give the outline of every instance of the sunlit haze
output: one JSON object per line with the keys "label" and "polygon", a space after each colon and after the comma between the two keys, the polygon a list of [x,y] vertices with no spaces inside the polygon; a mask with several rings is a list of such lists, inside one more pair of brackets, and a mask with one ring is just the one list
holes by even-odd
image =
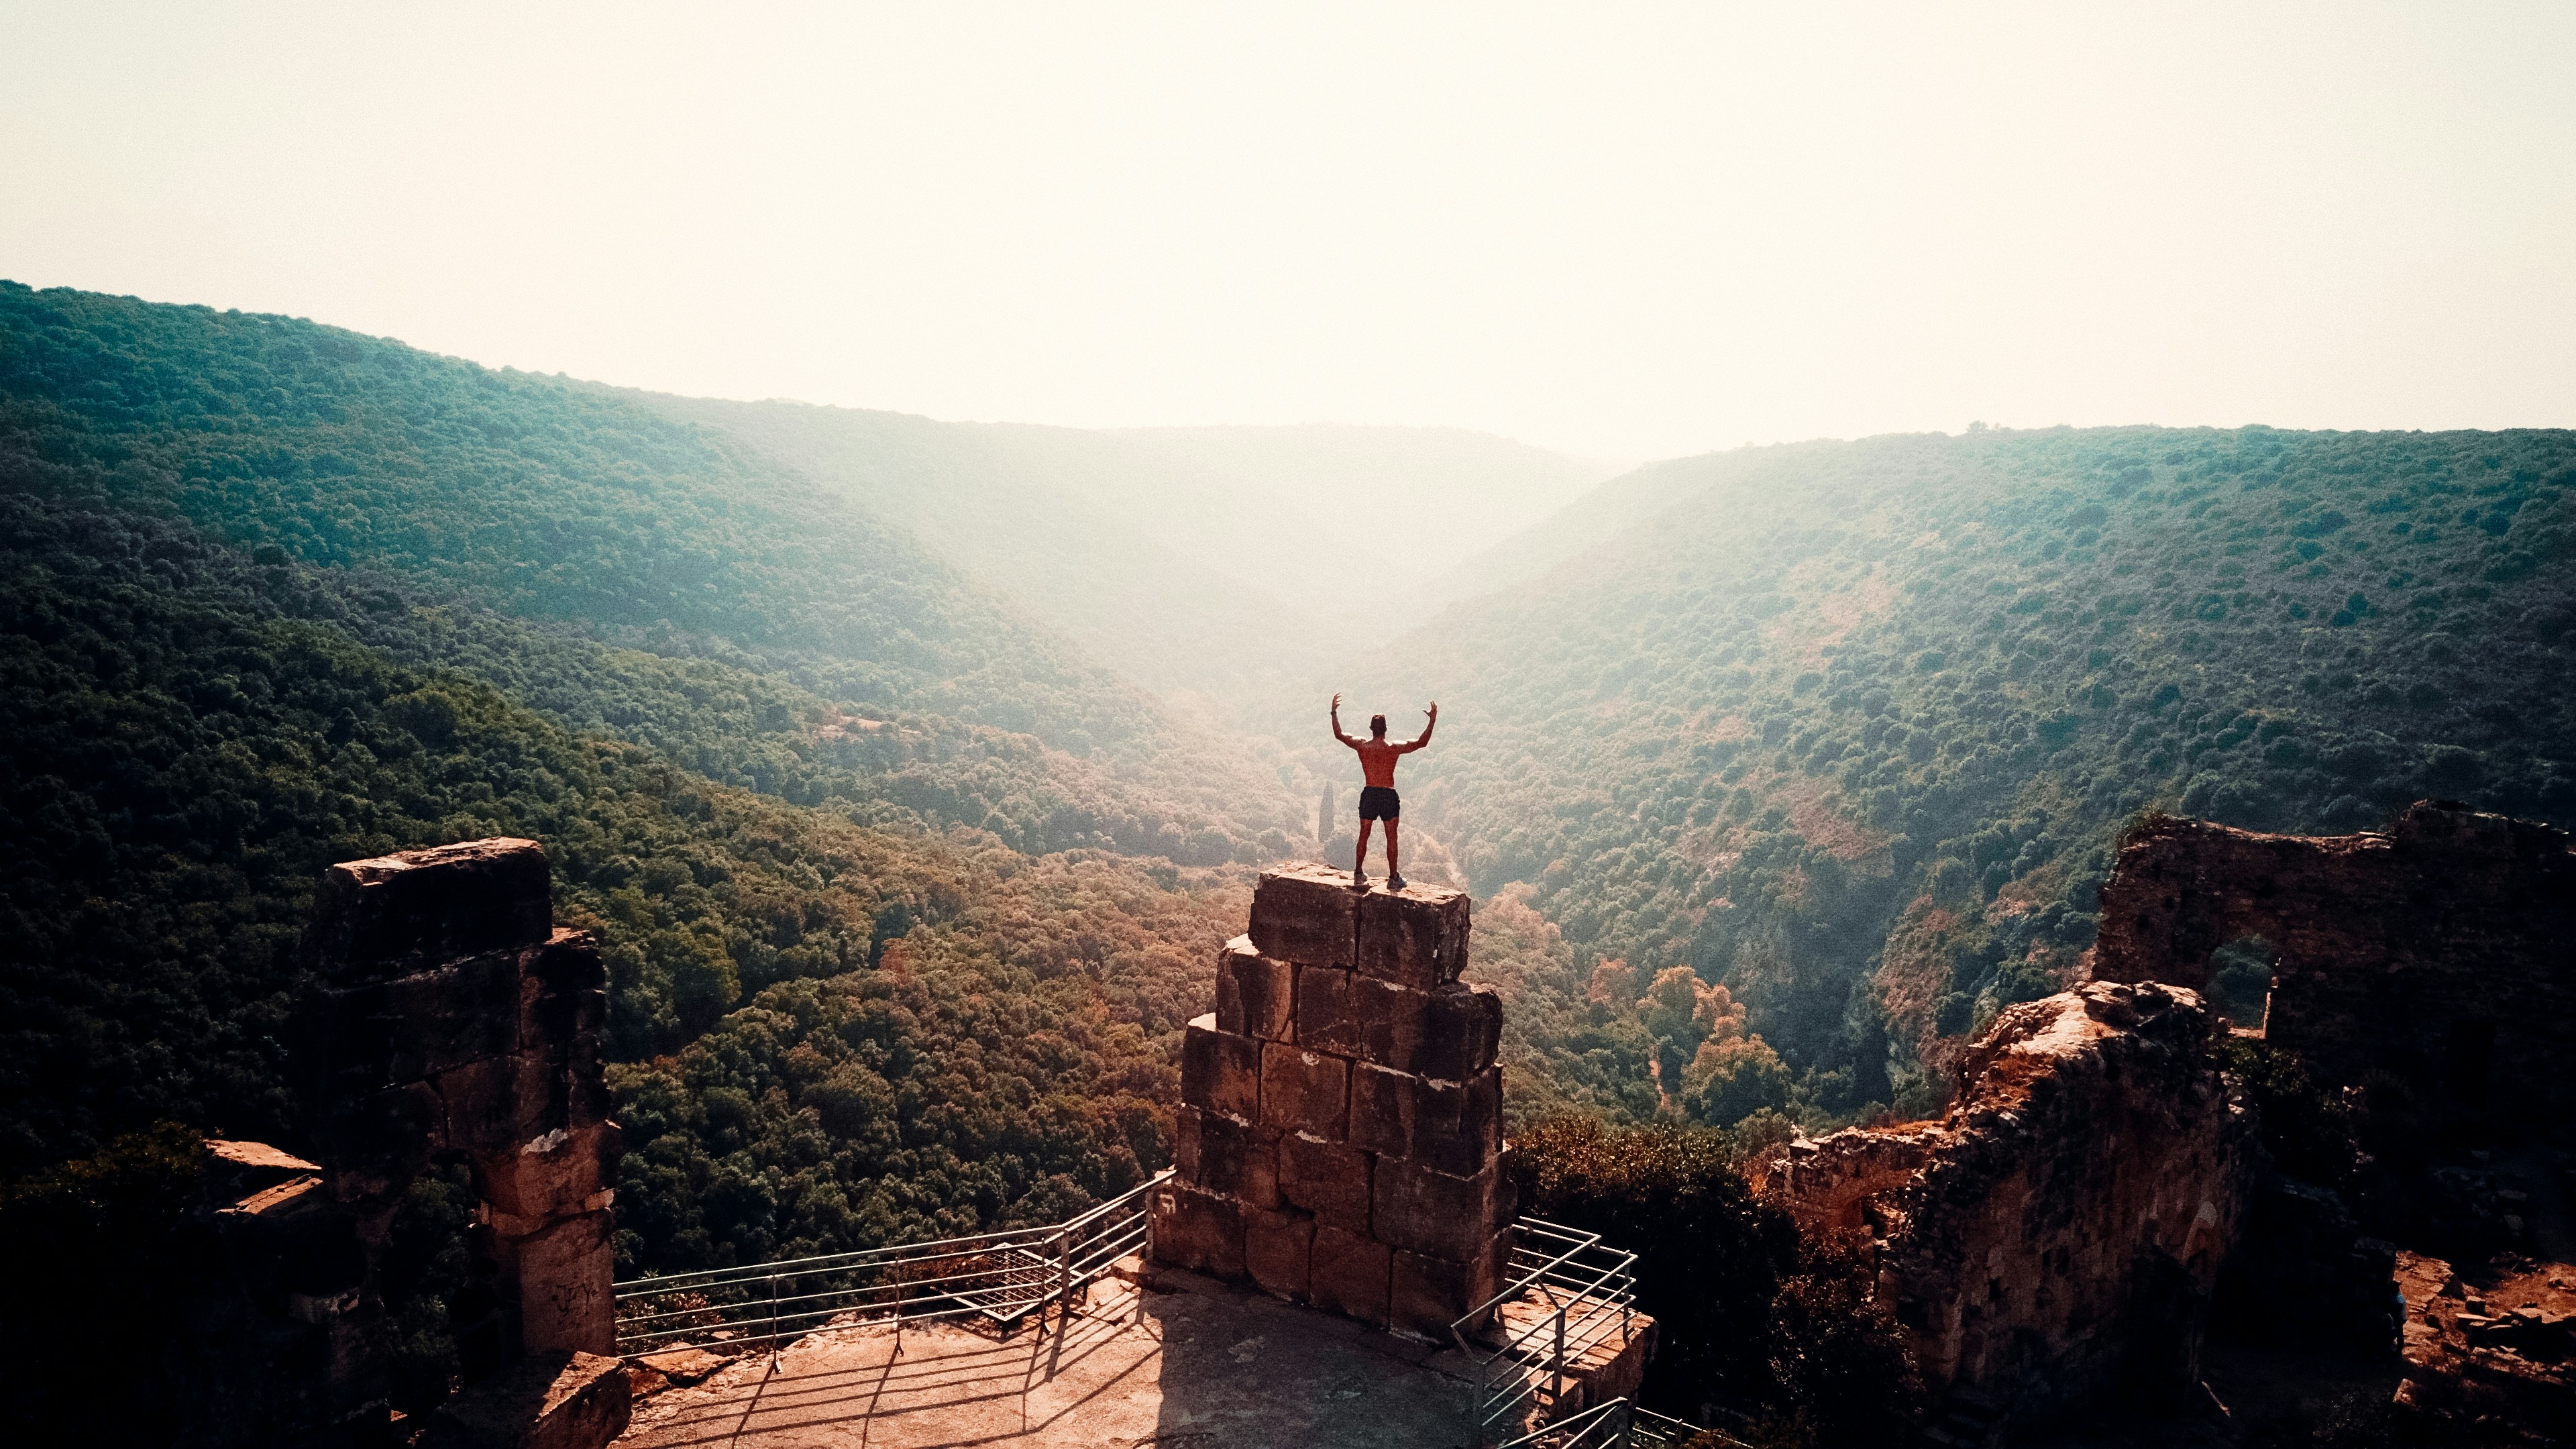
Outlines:
{"label": "sunlit haze", "polygon": [[1759,441],[1914,430],[2139,422],[2341,428],[2576,424],[2576,8],[2564,5],[1467,7],[359,7],[79,5],[0,8],[0,277],[312,318],[491,363],[718,398],[784,397],[952,417],[1093,426],[1318,421],[1465,426],[1598,458],[1646,459]]}

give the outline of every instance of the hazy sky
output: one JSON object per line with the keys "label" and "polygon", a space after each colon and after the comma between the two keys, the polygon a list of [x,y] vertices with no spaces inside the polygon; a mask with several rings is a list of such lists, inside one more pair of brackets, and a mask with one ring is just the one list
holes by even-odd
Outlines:
{"label": "hazy sky", "polygon": [[957,417],[1099,425],[1326,420],[1468,426],[1593,455],[1639,458],[1791,438],[2002,424],[2161,422],[2365,428],[2576,425],[2576,5],[1602,5],[656,7],[0,4],[0,277],[310,317],[484,361],[701,395],[789,397]]}

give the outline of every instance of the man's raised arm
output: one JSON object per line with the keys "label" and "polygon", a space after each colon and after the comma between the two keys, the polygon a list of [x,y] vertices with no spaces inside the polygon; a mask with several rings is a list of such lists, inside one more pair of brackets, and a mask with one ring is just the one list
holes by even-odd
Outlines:
{"label": "man's raised arm", "polygon": [[1332,699],[1330,717],[1332,731],[1336,739],[1347,746],[1357,748],[1360,742],[1343,731],[1338,719],[1338,709],[1341,697],[1337,692]]}
{"label": "man's raised arm", "polygon": [[1437,717],[1437,705],[1435,701],[1428,704],[1426,726],[1422,733],[1415,739],[1399,747],[1399,752],[1408,753],[1425,747],[1431,740]]}

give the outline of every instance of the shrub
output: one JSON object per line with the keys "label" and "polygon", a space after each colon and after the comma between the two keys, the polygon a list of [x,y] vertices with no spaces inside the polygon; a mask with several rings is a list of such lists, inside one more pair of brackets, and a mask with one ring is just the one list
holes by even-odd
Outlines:
{"label": "shrub", "polygon": [[2225,1035],[2214,1043],[2223,1069],[2241,1078],[2259,1113],[2264,1143],[2283,1172],[2326,1186],[2340,1186],[2353,1170],[2353,1144],[2348,1112],[2338,1097],[2314,1082],[2297,1053],[2255,1038]]}
{"label": "shrub", "polygon": [[1819,1446],[1891,1445],[1908,1443],[1925,1407],[1924,1388],[1901,1329],[1868,1294],[1872,1273],[1842,1244],[1811,1243],[1775,1300],[1769,1364],[1786,1434],[1773,1439]]}
{"label": "shrub", "polygon": [[1516,1140],[1512,1164],[1524,1212],[1602,1235],[1608,1244],[1637,1253],[1638,1307],[1659,1320],[1663,1342],[1644,1389],[1646,1397],[1694,1407],[1709,1390],[1766,1398],[1769,1310],[1782,1278],[1797,1266],[1797,1234],[1787,1215],[1752,1198],[1736,1168],[1735,1153],[1724,1133],[1664,1125],[1621,1130],[1589,1118],[1568,1116],[1543,1120]]}
{"label": "shrub", "polygon": [[0,1289],[0,1346],[17,1377],[0,1412],[0,1436],[31,1444],[50,1441],[66,1424],[84,1421],[113,1404],[119,1435],[133,1442],[160,1442],[174,1432],[178,1407],[158,1374],[134,1372],[136,1365],[157,1365],[177,1323],[152,1307],[183,1302],[205,1255],[186,1252],[181,1238],[183,1209],[198,1180],[202,1133],[167,1122],[117,1139],[92,1156],[62,1162],[0,1187],[0,1235],[21,1247]]}

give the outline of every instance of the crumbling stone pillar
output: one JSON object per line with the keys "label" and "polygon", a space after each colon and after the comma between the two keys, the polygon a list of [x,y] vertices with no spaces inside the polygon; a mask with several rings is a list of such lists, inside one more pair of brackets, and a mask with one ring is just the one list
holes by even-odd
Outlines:
{"label": "crumbling stone pillar", "polygon": [[[408,1182],[433,1161],[466,1162],[479,1198],[472,1252],[486,1281],[481,1315],[456,1325],[466,1374],[501,1387],[468,1393],[440,1413],[446,1442],[488,1442],[490,1434],[462,1427],[511,1418],[485,1401],[497,1394],[554,1408],[578,1402],[581,1431],[549,1430],[549,1442],[585,1440],[599,1424],[625,1424],[625,1393],[614,1360],[613,1183],[621,1144],[605,1087],[599,1039],[606,1012],[605,975],[595,937],[553,927],[547,861],[536,842],[503,837],[335,865],[324,877],[304,947],[316,980],[300,1006],[296,1037],[301,1090],[321,1159],[321,1189],[362,1251],[329,1316],[335,1397],[357,1411],[384,1392],[375,1350],[384,1316],[374,1266]],[[559,1388],[531,1391],[531,1372]]]}
{"label": "crumbling stone pillar", "polygon": [[1502,1288],[1514,1204],[1501,1140],[1500,999],[1489,988],[1462,984],[1470,929],[1468,897],[1440,887],[1352,891],[1346,872],[1305,864],[1262,874],[1248,930],[1219,952],[1215,1010],[1187,1027],[1176,1180],[1154,1202],[1153,1248],[1157,1262],[1232,1280],[1411,1335],[1436,1338]]}

